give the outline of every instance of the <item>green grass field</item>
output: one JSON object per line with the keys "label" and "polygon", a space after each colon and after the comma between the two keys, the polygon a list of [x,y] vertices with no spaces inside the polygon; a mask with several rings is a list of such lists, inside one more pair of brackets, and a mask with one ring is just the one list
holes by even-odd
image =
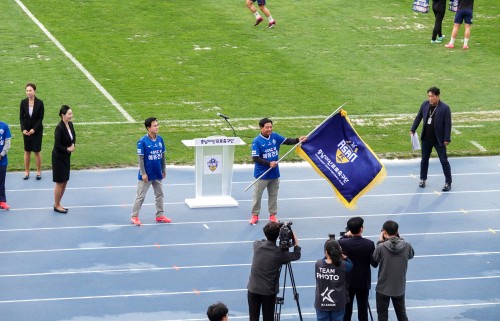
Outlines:
{"label": "green grass field", "polygon": [[[18,118],[20,100],[25,97],[24,84],[33,81],[38,87],[37,96],[45,101],[44,169],[50,168],[50,155],[59,106],[66,103],[74,109],[77,147],[72,159],[73,168],[116,167],[136,164],[135,143],[144,132],[143,120],[151,115],[160,119],[160,132],[167,142],[168,164],[193,164],[193,151],[182,144],[180,140],[213,135],[233,135],[231,130],[217,112],[229,115],[238,135],[249,144],[258,131],[258,120],[263,117],[274,118],[276,131],[288,137],[306,134],[344,102],[357,131],[381,158],[406,158],[420,156],[410,151],[408,132],[412,121],[430,86],[439,86],[442,92],[441,98],[452,107],[454,126],[449,154],[453,156],[500,154],[500,46],[497,40],[500,12],[499,1],[476,1],[469,51],[462,50],[463,27],[459,33],[457,49],[450,50],[441,45],[429,44],[434,19],[433,14],[416,14],[411,9],[411,2],[369,0],[357,3],[311,0],[306,3],[298,1],[268,0],[268,6],[277,22],[276,29],[267,29],[265,23],[253,28],[254,19],[243,0],[202,1],[198,0],[105,0],[27,0],[21,1],[40,22],[85,68],[135,121],[129,121],[31,19],[14,0],[0,1],[0,120],[10,123],[13,134],[9,171],[21,170],[23,147]],[[236,162],[242,163],[251,161],[248,145],[237,148]],[[447,11],[443,31],[448,40],[452,29],[453,13]],[[290,155],[289,161],[298,160],[297,155]],[[484,146],[484,152],[471,142]]]}

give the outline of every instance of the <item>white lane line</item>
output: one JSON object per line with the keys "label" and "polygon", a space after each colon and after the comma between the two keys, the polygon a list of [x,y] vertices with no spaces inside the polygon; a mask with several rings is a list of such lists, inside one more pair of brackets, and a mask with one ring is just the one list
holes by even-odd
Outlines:
{"label": "white lane line", "polygon": [[487,151],[486,148],[485,148],[481,145],[475,141],[469,141],[469,142],[481,151],[483,152]]}
{"label": "white lane line", "polygon": [[[121,294],[111,295],[89,296],[67,297],[46,298],[13,300],[4,300],[0,301],[0,304],[13,303],[41,302],[58,301],[101,299],[120,298],[143,297],[159,296],[182,295],[188,294],[191,295],[195,293],[192,291],[180,291],[176,292],[159,292],[143,293]],[[435,282],[452,281],[484,280],[493,279],[499,279],[500,275],[498,276],[468,277],[460,278],[435,279],[419,280],[407,280],[407,283]],[[198,290],[197,294],[212,293],[248,292],[249,291],[246,288],[242,289],[230,289],[208,290]],[[296,286],[297,289],[315,288],[317,285],[308,285],[306,286]],[[374,281],[372,284],[376,284]]]}
{"label": "white lane line", "polygon": [[44,33],[56,46],[66,57],[70,59],[75,65],[113,105],[127,120],[130,123],[135,121],[111,95],[90,73],[72,54],[67,51],[64,47],[45,27],[29,10],[20,0],[15,0],[16,2],[27,15]]}
{"label": "white lane line", "polygon": [[[131,228],[137,228],[128,224],[107,224],[105,225],[87,226],[89,225],[81,226],[46,227],[8,229],[0,229],[0,232],[24,232],[61,230],[80,229],[101,229],[106,230],[110,229],[113,230],[124,227]],[[365,217],[377,217],[396,216],[419,215],[426,215],[449,214],[463,213],[463,209],[458,210],[421,212],[389,213],[368,214],[362,215]],[[167,225],[196,225],[209,223],[226,224],[242,223],[243,222],[247,223],[249,221],[245,220],[218,220],[202,221],[180,222],[173,222]],[[284,217],[283,220],[287,220],[292,219],[296,221],[305,220],[313,220],[339,218],[348,218],[352,216],[350,213],[345,215],[323,216],[312,216],[288,218]],[[493,213],[500,212],[500,208],[496,208],[492,209],[468,209],[467,214],[478,213]],[[156,223],[147,224],[143,223],[141,226],[152,226],[159,228],[164,225],[159,225]],[[440,232],[436,234],[455,233],[453,232]],[[431,235],[434,233],[428,233],[425,235]],[[153,202],[147,205],[154,205]],[[39,209],[29,209],[32,210],[41,210]],[[43,208],[47,210],[52,208]],[[377,237],[380,235],[376,235],[372,237]]]}
{"label": "white lane line", "polygon": [[[0,275],[0,278],[25,277],[53,276],[70,275],[100,274],[125,273],[147,272],[166,271],[173,270],[177,271],[184,270],[222,268],[249,267],[252,263],[242,263],[238,264],[219,264],[209,265],[187,266],[152,267],[144,268],[129,268],[115,269],[83,270],[85,269],[70,271],[44,272],[36,273],[14,274],[4,274]],[[449,257],[476,256],[498,255],[500,252],[496,251],[490,252],[479,252],[457,253],[451,253],[428,255],[418,255],[413,258]],[[317,261],[297,261],[292,264],[309,264],[314,263]]]}

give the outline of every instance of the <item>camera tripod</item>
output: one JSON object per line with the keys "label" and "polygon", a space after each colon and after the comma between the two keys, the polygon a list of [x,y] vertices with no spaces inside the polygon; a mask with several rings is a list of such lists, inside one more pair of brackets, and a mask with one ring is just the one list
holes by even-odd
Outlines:
{"label": "camera tripod", "polygon": [[281,308],[284,303],[286,285],[287,271],[289,274],[292,286],[294,300],[296,300],[299,317],[301,321],[303,320],[300,307],[299,300],[299,295],[296,288],[294,277],[292,269],[291,262],[286,262],[288,263],[284,264],[280,267],[280,276],[282,269],[283,265],[285,266],[284,279],[283,284],[282,297],[276,297],[275,314],[274,320],[279,321],[281,313]]}

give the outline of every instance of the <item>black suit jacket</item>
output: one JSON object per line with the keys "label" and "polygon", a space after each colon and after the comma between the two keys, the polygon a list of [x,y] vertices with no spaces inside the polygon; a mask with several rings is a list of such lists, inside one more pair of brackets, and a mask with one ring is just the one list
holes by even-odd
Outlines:
{"label": "black suit jacket", "polygon": [[31,116],[29,114],[29,99],[27,98],[23,99],[20,104],[20,123],[21,131],[34,129],[36,133],[41,133],[43,130],[43,126],[42,122],[44,117],[44,102],[36,97],[35,96],[33,112]]}
{"label": "black suit jacket", "polygon": [[72,122],[68,122],[73,138],[71,138],[65,125],[63,121],[61,120],[56,127],[54,134],[55,134],[54,143],[53,156],[63,158],[70,158],[71,153],[67,151],[67,148],[76,143],[76,137],[74,129]]}
{"label": "black suit jacket", "polygon": [[[451,111],[449,106],[440,100],[437,106],[434,116],[434,124],[436,136],[439,145],[443,146],[445,142],[451,142],[451,130],[452,124],[451,115]],[[430,108],[430,104],[428,101],[424,101],[419,110],[416,117],[410,130],[412,132],[416,131],[421,121],[427,121],[427,116]],[[424,131],[426,127],[424,123],[422,131],[421,138],[422,140],[424,136]]]}

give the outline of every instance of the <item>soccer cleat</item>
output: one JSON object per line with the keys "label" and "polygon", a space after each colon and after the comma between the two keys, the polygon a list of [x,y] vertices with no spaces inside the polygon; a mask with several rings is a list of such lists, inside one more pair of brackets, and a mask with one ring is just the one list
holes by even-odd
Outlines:
{"label": "soccer cleat", "polygon": [[268,28],[270,29],[274,27],[276,23],[276,21],[274,20],[270,22],[269,21]]}
{"label": "soccer cleat", "polygon": [[419,184],[419,187],[424,188],[425,188],[426,184],[426,181],[425,180],[421,180]]}
{"label": "soccer cleat", "polygon": [[141,224],[141,222],[138,217],[131,217],[131,223],[137,226],[140,226]]}
{"label": "soccer cleat", "polygon": [[439,43],[443,42],[441,40],[437,39],[435,40],[431,40],[431,44]]}
{"label": "soccer cleat", "polygon": [[2,201],[1,203],[0,201],[0,208],[5,210],[9,210],[10,208],[10,207],[7,203]]}
{"label": "soccer cleat", "polygon": [[465,44],[463,46],[464,51],[465,50],[469,49],[469,46]]}
{"label": "soccer cleat", "polygon": [[257,224],[259,220],[259,216],[257,215],[252,215],[252,217],[250,221],[248,222],[252,225],[253,225]]}
{"label": "soccer cleat", "polygon": [[162,215],[163,216],[156,217],[156,222],[159,223],[171,223],[172,221],[171,219]]}
{"label": "soccer cleat", "polygon": [[263,19],[264,18],[260,17],[258,18],[257,18],[255,23],[254,26],[256,26],[260,24],[263,20]]}
{"label": "soccer cleat", "polygon": [[278,221],[275,214],[271,214],[273,215],[270,215],[269,220],[271,222],[278,222]]}
{"label": "soccer cleat", "polygon": [[441,42],[445,37],[445,35],[440,36],[442,37],[437,37],[437,41],[438,40]]}
{"label": "soccer cleat", "polygon": [[448,43],[448,44],[444,46],[447,48],[454,48],[454,44]]}
{"label": "soccer cleat", "polygon": [[451,190],[451,183],[446,183],[442,189],[443,192],[447,192]]}

